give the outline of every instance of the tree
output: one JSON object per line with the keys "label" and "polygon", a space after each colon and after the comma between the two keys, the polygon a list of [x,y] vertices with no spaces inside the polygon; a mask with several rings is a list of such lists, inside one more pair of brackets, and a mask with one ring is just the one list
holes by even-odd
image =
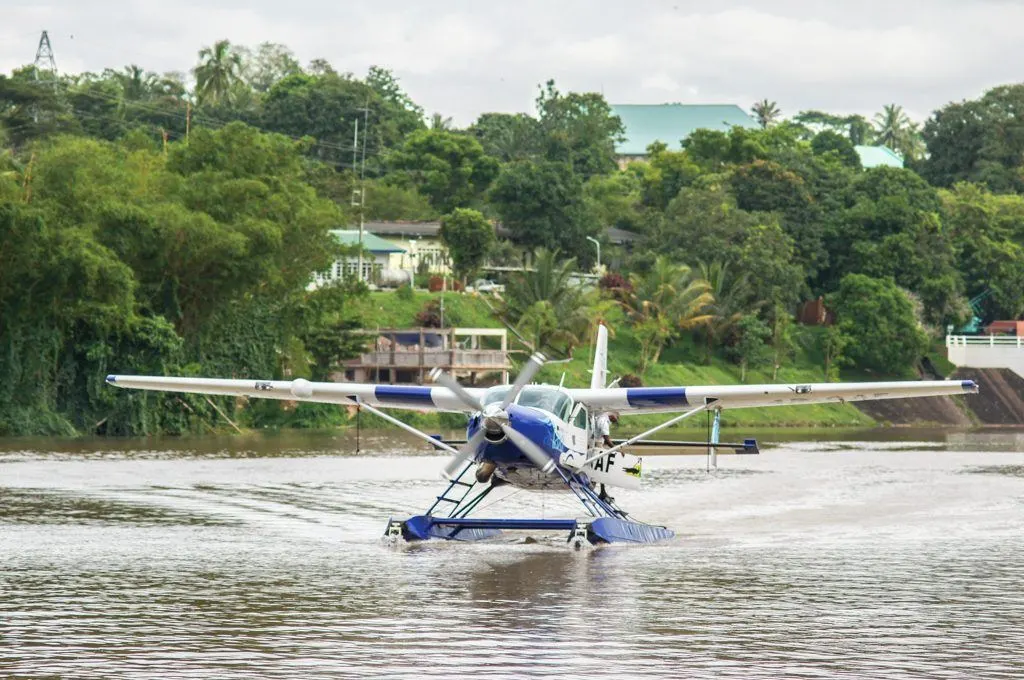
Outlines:
{"label": "tree", "polygon": [[259,119],[261,127],[295,137],[312,136],[316,141],[311,150],[318,158],[335,166],[347,167],[352,163],[355,126],[359,127],[359,153],[365,145],[367,151],[369,171],[377,171],[375,164],[385,149],[392,149],[403,143],[411,133],[424,128],[421,116],[400,103],[401,97],[378,83],[379,87],[390,93],[386,99],[374,86],[350,76],[329,72],[290,75],[275,83],[263,98]]}
{"label": "tree", "polygon": [[829,153],[834,153],[840,162],[852,169],[857,170],[862,169],[861,161],[852,142],[847,138],[830,130],[825,130],[815,135],[811,142],[811,146],[815,155],[821,155]]}
{"label": "tree", "polygon": [[955,252],[956,268],[963,276],[967,295],[973,297],[989,292],[985,302],[987,319],[1019,319],[1024,313],[1024,241],[1024,198],[1013,194],[1003,195],[993,194],[978,185],[958,183],[951,190],[938,192],[942,203],[942,222],[950,237]]}
{"label": "tree", "polygon": [[584,197],[590,212],[601,226],[631,229],[637,220],[636,206],[640,201],[640,183],[635,175],[621,172],[610,175],[597,175],[589,179],[583,186]]}
{"label": "tree", "polygon": [[395,174],[393,181],[415,187],[430,200],[432,206],[440,212],[450,212],[456,208],[468,206],[485,192],[499,172],[499,166],[496,160],[484,154],[483,149],[479,142],[469,136],[438,129],[429,129],[416,132],[410,135],[399,149],[389,156],[387,163]]}
{"label": "tree", "polygon": [[649,271],[642,275],[633,272],[630,277],[631,289],[628,294],[625,306],[641,345],[640,372],[645,371],[648,365],[657,362],[665,345],[683,331],[693,329],[708,323],[712,317],[707,308],[713,303],[708,282],[695,276],[689,266],[672,263],[667,257],[659,256]]}
{"label": "tree", "polygon": [[845,362],[844,352],[849,342],[848,336],[844,335],[836,325],[824,327],[820,336],[820,348],[824,361],[823,369],[827,380],[831,382],[839,380],[839,369]]}
{"label": "tree", "polygon": [[877,141],[899,153],[905,158],[916,159],[922,155],[924,146],[920,133],[918,124],[911,122],[900,106],[894,104],[884,105],[882,112],[875,115],[875,137]]}
{"label": "tree", "polygon": [[640,180],[643,188],[643,203],[663,212],[683,187],[691,186],[701,173],[700,167],[692,161],[688,153],[684,151],[669,151],[664,144],[656,143],[648,147],[648,161],[644,164],[632,164],[639,167]]}
{"label": "tree", "polygon": [[788,308],[796,303],[804,292],[806,275],[801,262],[796,256],[796,248],[793,238],[782,229],[774,215],[750,212],[739,209],[731,195],[720,186],[713,189],[684,188],[668,207],[664,219],[646,241],[655,249],[655,254],[662,254],[693,266],[717,260],[733,263],[748,275],[752,297],[748,302],[752,306],[761,300],[769,302],[771,310],[777,302]]}
{"label": "tree", "polygon": [[487,154],[505,163],[514,161],[540,158],[545,151],[544,132],[539,121],[525,114],[483,113],[468,131],[479,140]]}
{"label": "tree", "polygon": [[836,313],[839,331],[846,337],[846,355],[860,367],[886,374],[905,375],[911,372],[927,346],[927,337],[918,325],[910,298],[890,279],[879,279],[859,274],[849,274],[843,278],[837,291],[827,297],[827,304]]}
{"label": "tree", "polygon": [[240,79],[255,91],[261,93],[267,92],[276,83],[288,76],[298,74],[302,72],[301,66],[291,49],[282,44],[267,42],[263,42],[253,51],[246,48],[236,48],[241,61]]}
{"label": "tree", "polygon": [[884,105],[882,112],[875,115],[874,120],[876,132],[876,141],[894,150],[898,149],[910,123],[909,117],[903,112],[902,107],[895,104]]}
{"label": "tree", "polygon": [[775,102],[764,99],[754,103],[751,110],[763,130],[774,124],[781,116],[781,112]]}
{"label": "tree", "polygon": [[446,117],[436,111],[431,117],[431,121],[429,127],[432,130],[452,131],[453,126],[453,121],[451,117]]}
{"label": "tree", "polygon": [[872,144],[874,131],[870,122],[860,115],[854,115],[842,116],[814,110],[808,110],[799,113],[793,117],[794,122],[809,131],[809,137],[824,131],[831,131],[845,137],[854,145]]}
{"label": "tree", "polygon": [[756,130],[735,126],[728,132],[704,129],[698,129],[682,142],[691,160],[707,172],[718,172],[732,165],[747,164],[757,160],[769,160],[781,152],[790,150],[798,144],[802,131],[799,126],[787,123],[782,123],[763,130]]}
{"label": "tree", "polygon": [[365,82],[383,101],[391,106],[393,110],[398,110],[409,114],[409,118],[413,117],[422,120],[424,112],[401,87],[400,83],[391,70],[377,66],[370,66]]}
{"label": "tree", "polygon": [[550,348],[571,354],[573,348],[583,342],[590,324],[586,296],[582,289],[570,281],[576,266],[575,258],[561,260],[557,251],[541,249],[535,254],[532,270],[525,270],[512,276],[506,289],[505,313],[510,322],[526,334],[535,351]]}
{"label": "tree", "polygon": [[956,270],[952,243],[939,217],[940,203],[936,191],[913,171],[895,168],[874,168],[859,175],[851,187],[850,206],[841,213],[834,232],[827,237],[833,260],[824,287],[834,290],[842,278],[850,273],[861,273],[878,278],[892,277],[898,284],[920,295],[925,308],[925,318],[932,324],[962,323],[961,278]]}
{"label": "tree", "polygon": [[621,119],[613,113],[603,95],[596,93],[562,93],[557,90],[553,80],[549,80],[540,90],[536,103],[541,128],[546,138],[546,155],[549,160],[568,163],[575,173],[586,179],[593,175],[611,172],[616,168],[615,143],[623,139],[625,130]]}
{"label": "tree", "polygon": [[586,236],[598,236],[601,227],[591,214],[583,197],[583,183],[566,163],[520,161],[507,165],[503,168],[490,193],[490,202],[500,218],[502,226],[508,230],[510,240],[526,250],[545,248],[549,250],[563,249],[567,252],[577,253],[581,266],[588,267],[593,263],[593,250],[586,240]]}
{"label": "tree", "polygon": [[216,104],[227,99],[228,95],[235,83],[239,81],[242,68],[241,56],[232,47],[228,40],[219,40],[211,47],[203,47],[199,52],[200,64],[192,69],[196,80],[196,90],[198,104]]}
{"label": "tree", "polygon": [[960,181],[971,181],[986,184],[991,191],[1002,193],[1024,191],[1024,180],[1021,170],[1024,165],[1024,119],[1020,115],[1024,102],[1024,85],[1017,84],[997,87],[988,91],[979,99],[950,104],[936,111],[926,123],[922,134],[927,147],[928,155],[921,165],[922,174],[933,184],[947,188]]}
{"label": "tree", "polygon": [[748,313],[756,311],[762,304],[758,303],[751,306],[752,293],[750,289],[748,276],[743,273],[735,274],[725,262],[715,261],[709,263],[699,262],[700,277],[708,283],[708,291],[713,299],[707,306],[708,318],[704,330],[707,343],[706,363],[710,364],[714,347],[723,344],[734,332],[739,321]]}
{"label": "tree", "polygon": [[364,183],[366,219],[386,221],[427,221],[437,219],[438,212],[431,204],[428,198],[412,187],[396,186],[388,183],[387,178],[377,180],[368,180]]}
{"label": "tree", "polygon": [[741,367],[741,382],[745,382],[747,368],[756,368],[770,364],[772,360],[772,347],[767,343],[772,335],[771,329],[755,315],[749,315],[741,318],[736,324],[737,334],[737,343],[730,348],[730,354],[737,360]]}
{"label": "tree", "polygon": [[495,241],[494,228],[481,212],[471,209],[456,208],[453,212],[443,217],[441,221],[440,238],[448,250],[452,260],[454,273],[465,281],[474,274],[485,261]]}

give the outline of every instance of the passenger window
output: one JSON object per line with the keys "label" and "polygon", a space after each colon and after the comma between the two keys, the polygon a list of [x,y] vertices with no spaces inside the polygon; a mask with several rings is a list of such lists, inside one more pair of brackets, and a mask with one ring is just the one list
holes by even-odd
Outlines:
{"label": "passenger window", "polygon": [[577,412],[573,422],[575,426],[584,430],[587,430],[588,420],[588,413],[586,408],[581,406]]}

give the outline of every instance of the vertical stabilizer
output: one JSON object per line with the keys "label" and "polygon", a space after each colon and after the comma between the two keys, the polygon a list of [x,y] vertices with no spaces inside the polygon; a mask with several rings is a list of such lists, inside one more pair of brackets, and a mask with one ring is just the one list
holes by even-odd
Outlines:
{"label": "vertical stabilizer", "polygon": [[601,389],[606,387],[608,378],[607,371],[608,333],[607,329],[603,324],[599,324],[596,342],[595,355],[590,389]]}

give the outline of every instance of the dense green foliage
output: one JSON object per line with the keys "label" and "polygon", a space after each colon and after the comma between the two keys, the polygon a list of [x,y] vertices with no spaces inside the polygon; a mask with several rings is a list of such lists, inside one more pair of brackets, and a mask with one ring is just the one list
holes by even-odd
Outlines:
{"label": "dense green foliage", "polygon": [[860,274],[848,274],[841,282],[838,290],[829,299],[839,318],[839,329],[850,341],[845,355],[862,368],[888,374],[902,373],[919,358],[927,346],[927,338],[917,325],[911,300],[889,279],[876,279]]}
{"label": "dense green foliage", "polygon": [[306,181],[300,144],[235,123],[218,131],[196,130],[188,144],[172,144],[165,155],[130,138],[119,144],[75,137],[54,137],[33,145],[31,180],[22,177],[23,192],[0,205],[0,299],[3,391],[0,395],[0,432],[104,431],[110,433],[180,431],[216,417],[205,398],[125,393],[102,386],[107,372],[277,376],[321,373],[352,349],[328,345],[317,335],[341,322],[344,296],[329,288],[310,294],[304,291],[313,271],[326,269],[337,252],[326,230],[339,218],[334,203],[319,197]]}
{"label": "dense green foliage", "polygon": [[[302,66],[285,46],[266,43],[252,49],[220,41],[199,51],[192,89],[180,75],[150,73],[139,65],[54,78],[26,67],[0,79],[0,432],[177,432],[208,427],[220,418],[206,398],[123,392],[102,387],[105,372],[327,377],[360,347],[349,330],[391,317],[391,307],[416,317],[425,303],[418,293],[368,297],[355,281],[309,292],[312,275],[329,267],[339,252],[327,232],[361,217],[371,220],[443,220],[442,234],[458,276],[471,277],[488,259],[506,266],[521,256],[530,268],[509,278],[506,299],[492,306],[533,347],[565,357],[586,343],[598,321],[619,329],[631,351],[630,370],[658,382],[665,361],[734,362],[740,374],[785,376],[792,362],[814,360],[831,380],[841,366],[864,373],[912,374],[926,342],[980,310],[983,321],[1024,315],[1024,85],[998,86],[977,100],[947,104],[920,127],[895,103],[871,117],[805,110],[785,120],[776,101],[761,99],[752,109],[761,129],[706,130],[651,145],[647,159],[619,169],[614,149],[625,130],[602,94],[559,91],[551,81],[539,88],[535,115],[487,113],[461,131],[440,113],[428,121],[388,69],[373,66],[364,76],[337,72],[323,59]],[[250,425],[337,422],[326,410],[260,405],[240,414],[231,401],[219,405]],[[827,300],[839,324],[819,333],[793,328],[798,303],[821,296]],[[907,169],[861,168],[858,144],[885,144],[904,157]],[[576,270],[589,271],[598,253],[589,239],[600,239],[607,275],[599,285],[580,286]],[[629,229],[639,238],[629,247],[612,247],[607,228]],[[456,323],[459,296],[449,296],[447,322]]]}
{"label": "dense green foliage", "polygon": [[440,237],[447,248],[451,257],[453,271],[457,277],[468,279],[484,262],[494,243],[494,229],[484,216],[477,210],[458,208],[441,220]]}

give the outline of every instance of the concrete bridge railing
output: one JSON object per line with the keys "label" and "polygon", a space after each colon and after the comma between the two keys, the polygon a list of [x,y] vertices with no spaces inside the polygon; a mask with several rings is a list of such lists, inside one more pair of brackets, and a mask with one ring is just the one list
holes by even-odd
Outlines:
{"label": "concrete bridge railing", "polygon": [[1024,337],[1016,336],[962,336],[948,335],[946,339],[947,355],[949,361],[958,367],[981,368],[1000,368],[1009,369],[1024,378]]}

